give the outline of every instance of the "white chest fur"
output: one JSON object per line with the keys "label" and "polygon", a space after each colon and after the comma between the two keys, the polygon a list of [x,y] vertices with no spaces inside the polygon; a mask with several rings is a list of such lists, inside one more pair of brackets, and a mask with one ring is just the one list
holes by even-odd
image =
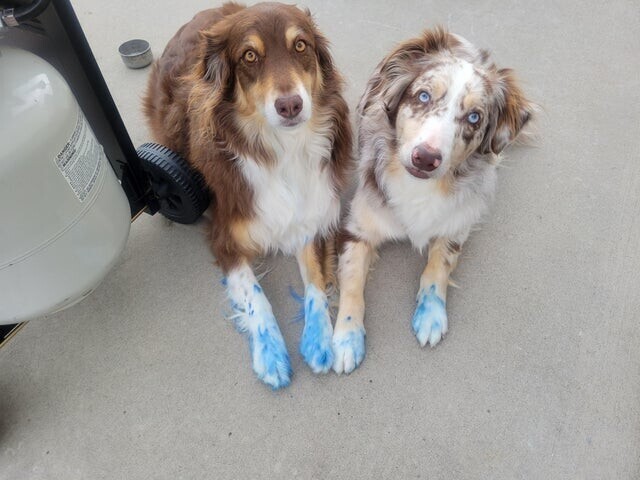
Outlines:
{"label": "white chest fur", "polygon": [[464,241],[472,226],[479,221],[487,210],[494,193],[496,181],[495,166],[487,165],[482,171],[476,172],[472,178],[459,181],[453,192],[445,194],[440,189],[436,181],[419,179],[404,173],[385,182],[389,205],[407,235],[415,247],[421,249],[425,247],[431,238],[443,236]]}
{"label": "white chest fur", "polygon": [[320,233],[325,233],[337,224],[339,217],[339,198],[333,187],[330,170],[328,164],[331,152],[331,145],[328,138],[313,131],[307,125],[294,130],[275,133],[268,139],[274,147],[278,159],[275,165],[263,165],[249,158],[242,161],[242,172],[254,192],[254,207],[256,215],[249,226],[249,234],[254,242],[266,252],[280,250],[287,254],[293,254]]}

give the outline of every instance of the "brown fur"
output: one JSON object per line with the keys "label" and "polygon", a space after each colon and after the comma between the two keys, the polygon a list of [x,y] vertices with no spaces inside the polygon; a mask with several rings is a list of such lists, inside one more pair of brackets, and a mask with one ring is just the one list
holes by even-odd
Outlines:
{"label": "brown fur", "polygon": [[[155,140],[183,155],[204,177],[215,198],[210,207],[213,221],[210,236],[212,249],[221,268],[226,272],[244,259],[250,260],[261,253],[246,235],[247,226],[255,215],[251,188],[242,176],[237,163],[239,158],[250,157],[267,165],[275,160],[273,150],[259,134],[261,120],[256,113],[256,105],[265,95],[269,88],[286,91],[293,79],[301,80],[313,96],[314,113],[330,118],[332,151],[329,164],[336,191],[343,189],[351,155],[351,130],[348,118],[348,108],[341,94],[343,82],[333,63],[326,39],[318,30],[309,13],[291,6],[275,3],[258,4],[248,8],[234,3],[228,3],[219,8],[200,12],[171,39],[162,56],[153,66],[144,102],[144,110]],[[309,48],[302,55],[291,55],[281,47],[275,47],[286,36],[290,49],[291,32],[286,30],[294,25]],[[273,50],[268,62],[250,67],[243,59],[247,47],[259,52],[265,45]]]}

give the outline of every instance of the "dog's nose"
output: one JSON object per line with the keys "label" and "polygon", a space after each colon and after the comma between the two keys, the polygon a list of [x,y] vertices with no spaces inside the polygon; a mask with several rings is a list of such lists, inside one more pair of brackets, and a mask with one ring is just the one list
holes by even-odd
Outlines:
{"label": "dog's nose", "polygon": [[286,96],[277,98],[275,102],[275,107],[278,114],[286,119],[291,119],[295,117],[299,114],[302,109],[303,105],[303,101],[300,95],[294,95],[290,96]]}
{"label": "dog's nose", "polygon": [[411,158],[413,166],[424,171],[434,171],[442,162],[442,158],[441,153],[437,150],[432,149],[425,143],[414,148],[412,152]]}

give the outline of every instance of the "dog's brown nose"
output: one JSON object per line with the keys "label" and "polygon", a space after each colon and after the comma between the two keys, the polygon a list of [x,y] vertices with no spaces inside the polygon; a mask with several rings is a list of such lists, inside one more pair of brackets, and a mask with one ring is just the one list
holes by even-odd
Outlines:
{"label": "dog's brown nose", "polygon": [[278,114],[286,119],[292,119],[298,115],[302,109],[303,105],[303,101],[300,95],[294,95],[290,96],[281,97],[277,98],[275,102],[275,107]]}
{"label": "dog's brown nose", "polygon": [[414,148],[411,156],[412,164],[417,168],[424,171],[433,171],[441,164],[442,160],[441,154],[439,151],[431,149],[428,145],[423,144]]}

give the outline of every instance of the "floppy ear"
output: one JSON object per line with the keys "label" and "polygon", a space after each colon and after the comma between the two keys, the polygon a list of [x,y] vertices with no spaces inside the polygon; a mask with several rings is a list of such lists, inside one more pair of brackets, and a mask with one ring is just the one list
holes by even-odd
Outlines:
{"label": "floppy ear", "polygon": [[317,29],[314,23],[314,38],[316,53],[322,76],[323,82],[327,82],[335,76],[336,72],[333,59],[329,49],[329,42]]}
{"label": "floppy ear", "polygon": [[211,29],[200,32],[203,43],[201,54],[200,74],[205,81],[212,83],[217,93],[221,96],[225,95],[232,86],[233,66],[228,50],[228,42],[230,23],[225,19],[215,24]]}
{"label": "floppy ear", "polygon": [[397,107],[405,91],[417,76],[428,66],[431,55],[439,51],[450,49],[458,45],[459,41],[442,27],[438,27],[432,30],[425,30],[421,36],[404,42],[397,46],[378,66],[375,73],[370,82],[360,105],[360,111],[364,110],[375,97],[381,98],[385,105],[389,118],[393,123]]}
{"label": "floppy ear", "polygon": [[395,116],[395,112],[402,97],[405,91],[414,80],[419,73],[415,65],[418,60],[426,54],[423,44],[420,39],[414,39],[406,42],[397,47],[383,62],[379,70],[380,80],[379,91],[386,108],[388,116]]}
{"label": "floppy ear", "polygon": [[307,7],[303,11],[307,17],[314,37],[315,48],[316,54],[322,77],[323,83],[329,82],[338,74],[336,70],[332,56],[329,49],[329,43],[325,36],[320,31],[316,24],[311,12]]}
{"label": "floppy ear", "polygon": [[508,145],[515,140],[522,129],[531,118],[534,112],[534,105],[526,99],[516,80],[511,69],[501,69],[496,71],[496,76],[492,82],[494,89],[495,102],[490,114],[489,123],[482,143],[479,148],[480,153],[491,153],[498,154]]}

